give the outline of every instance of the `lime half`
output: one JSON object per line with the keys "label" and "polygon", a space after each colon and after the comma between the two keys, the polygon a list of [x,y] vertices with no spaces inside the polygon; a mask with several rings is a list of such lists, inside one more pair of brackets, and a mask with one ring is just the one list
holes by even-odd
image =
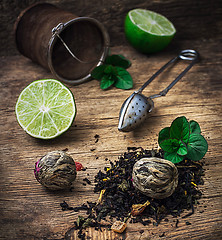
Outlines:
{"label": "lime half", "polygon": [[165,17],[157,13],[148,10],[142,9],[136,9],[129,11],[126,17],[125,22],[125,35],[130,44],[135,48],[140,51],[144,53],[152,53],[160,51],[166,47],[170,43],[176,32],[176,30],[172,23]]}
{"label": "lime half", "polygon": [[17,101],[15,110],[17,119],[21,127],[30,135],[36,138],[45,139],[50,139],[54,138],[58,136],[67,130],[71,125],[75,117],[76,113],[76,107],[74,97],[71,91],[59,81],[52,79],[46,79],[42,80],[38,80],[33,82],[24,89],[21,93]]}

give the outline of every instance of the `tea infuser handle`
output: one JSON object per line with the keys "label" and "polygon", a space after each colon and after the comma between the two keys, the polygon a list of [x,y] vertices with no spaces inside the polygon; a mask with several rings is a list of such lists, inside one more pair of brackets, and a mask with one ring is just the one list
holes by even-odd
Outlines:
{"label": "tea infuser handle", "polygon": [[188,60],[195,61],[193,60],[197,61],[199,57],[199,53],[195,50],[188,49],[190,50],[182,50],[179,55],[179,57],[183,60]]}
{"label": "tea infuser handle", "polygon": [[177,56],[175,57],[168,62],[157,71],[148,81],[143,84],[141,88],[137,91],[135,92],[137,93],[141,93],[154,79],[161,73],[171,64],[175,62],[179,57],[180,56]]}
{"label": "tea infuser handle", "polygon": [[165,96],[172,87],[187,73],[194,64],[198,61],[199,57],[199,53],[197,51],[193,50],[184,50],[182,51],[181,51],[177,58],[177,59],[186,60],[192,61],[187,67],[184,71],[182,71],[172,83],[166,88],[158,94],[157,94],[150,96],[151,99],[163,96]]}
{"label": "tea infuser handle", "polygon": [[159,94],[154,95],[149,98],[153,98],[161,96],[165,96],[168,91],[177,83],[194,64],[197,60],[198,60],[199,56],[198,52],[194,50],[182,50],[179,54],[179,55],[175,57],[168,62],[157,71],[148,81],[144,83],[144,85],[135,93],[140,93],[161,73],[170,65],[175,62],[179,59],[184,60],[188,60],[192,61],[188,67],[173,81],[170,85]]}

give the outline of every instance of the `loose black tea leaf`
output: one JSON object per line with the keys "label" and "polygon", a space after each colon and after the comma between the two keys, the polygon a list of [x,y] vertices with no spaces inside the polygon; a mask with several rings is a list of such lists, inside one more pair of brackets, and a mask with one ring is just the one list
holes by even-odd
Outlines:
{"label": "loose black tea leaf", "polygon": [[91,182],[88,178],[84,178],[83,181],[84,181],[88,184],[91,184]]}
{"label": "loose black tea leaf", "polygon": [[99,140],[99,137],[101,137],[97,134],[93,137],[96,139],[95,142],[96,144]]}
{"label": "loose black tea leaf", "polygon": [[[83,235],[83,227],[88,226],[94,227],[98,229],[102,227],[106,227],[110,228],[113,222],[117,221],[126,222],[128,218],[130,223],[140,223],[145,226],[151,224],[151,218],[153,221],[153,225],[158,226],[162,220],[168,221],[167,216],[170,215],[177,217],[182,216],[182,218],[186,218],[194,213],[194,206],[202,194],[200,190],[198,190],[197,186],[204,183],[202,177],[204,173],[201,162],[194,162],[190,160],[184,160],[176,165],[178,172],[178,185],[173,194],[167,198],[161,199],[154,199],[146,196],[134,188],[132,182],[132,171],[135,163],[142,158],[150,158],[152,157],[163,158],[163,150],[144,150],[143,148],[129,147],[127,152],[126,152],[114,162],[110,161],[109,160],[110,166],[104,168],[104,171],[100,171],[96,174],[94,192],[100,194],[97,203],[88,202],[85,205],[85,209],[88,215],[86,218],[78,220],[75,224],[75,229],[78,229],[81,236]],[[132,216],[131,211],[136,209],[135,206],[145,206],[140,213],[138,210],[139,215]],[[178,218],[176,221],[176,227],[180,226]],[[190,211],[186,214],[183,214],[184,211]],[[108,224],[101,224],[105,221]]]}
{"label": "loose black tea leaf", "polygon": [[63,201],[63,203],[60,203],[60,207],[61,206],[63,211],[68,210],[74,210],[74,208],[69,206],[67,202]]}

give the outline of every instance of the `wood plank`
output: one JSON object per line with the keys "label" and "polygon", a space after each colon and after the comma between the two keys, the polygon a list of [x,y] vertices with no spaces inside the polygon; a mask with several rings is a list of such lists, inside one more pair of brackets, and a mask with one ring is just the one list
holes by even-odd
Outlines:
{"label": "wood plank", "polygon": [[[135,8],[143,8],[158,12],[171,20],[174,24],[177,30],[177,34],[175,40],[188,39],[190,40],[199,39],[206,41],[211,38],[221,36],[222,22],[222,5],[221,0],[215,0],[211,1],[207,0],[203,0],[199,1],[195,0],[182,0],[178,1],[174,0],[154,0],[150,1],[138,0],[114,0],[110,1],[98,0],[82,1],[60,0],[50,0],[49,2],[78,16],[87,16],[95,18],[99,21],[104,24],[111,37],[111,46],[126,45],[126,40],[124,34],[123,22],[128,11]],[[0,0],[0,7],[1,14],[0,23],[0,56],[18,54],[14,41],[13,29],[14,23],[18,15],[26,8],[35,3],[42,2],[41,0],[12,1],[4,0]]]}
{"label": "wood plank", "polygon": [[[222,55],[220,39],[213,39],[207,44],[199,40],[193,41],[191,46],[189,41],[181,41],[180,49],[193,47],[201,53],[201,60],[166,96],[155,100],[155,108],[143,125],[136,132],[124,133],[117,131],[119,109],[122,103],[132,92],[140,87],[152,74],[177,53],[178,48],[173,44],[171,50],[148,56],[142,55],[128,46],[118,46],[111,49],[112,53],[122,54],[132,61],[132,65],[129,69],[135,84],[133,89],[126,91],[114,88],[104,91],[99,88],[99,83],[95,80],[76,86],[68,86],[74,94],[77,106],[77,116],[71,128],[64,134],[54,140],[42,141],[28,136],[18,125],[14,111],[15,104],[21,90],[31,82],[37,79],[52,77],[50,73],[22,56],[0,57],[1,73],[1,97],[0,108],[2,112],[0,122],[1,140],[0,147],[1,151],[0,172],[0,223],[2,227],[0,235],[0,239],[77,239],[77,233],[72,228],[78,214],[71,211],[62,211],[59,204],[65,200],[73,207],[78,206],[87,201],[95,201],[99,195],[93,193],[93,184],[83,186],[83,178],[87,177],[93,182],[97,171],[104,168],[108,163],[105,159],[116,160],[130,146],[141,146],[147,149],[158,148],[157,140],[159,131],[164,127],[169,126],[176,117],[183,115],[199,122],[203,133],[209,144],[209,150],[204,159],[206,172],[204,177],[205,183],[201,188],[203,195],[199,205],[195,205],[195,214],[186,219],[179,219],[178,228],[174,218],[169,217],[169,222],[164,222],[157,226],[150,225],[145,227],[140,224],[129,224],[126,233],[121,235],[105,230],[101,232],[93,229],[87,229],[87,236],[91,239],[128,239],[219,239],[221,235],[222,217],[221,211],[222,201],[221,174],[222,163],[221,159],[222,151],[221,138],[222,122],[221,95],[222,85],[221,78],[222,72],[221,63]],[[34,163],[47,152],[54,150],[61,150],[67,148],[74,160],[82,162],[88,169],[84,172],[79,172],[75,184],[74,191],[52,192],[45,190],[35,179],[33,173]],[[186,65],[181,63],[158,78],[143,91],[146,96],[156,93],[168,85]],[[96,133],[100,136],[98,142],[94,141]],[[190,221],[191,225],[186,225],[186,221]],[[145,231],[140,233],[139,229]]]}

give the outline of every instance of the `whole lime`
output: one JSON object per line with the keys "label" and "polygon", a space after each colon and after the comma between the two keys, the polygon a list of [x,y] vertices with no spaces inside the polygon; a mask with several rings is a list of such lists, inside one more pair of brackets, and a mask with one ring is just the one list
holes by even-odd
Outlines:
{"label": "whole lime", "polygon": [[160,14],[148,10],[142,9],[136,9],[129,11],[125,19],[125,26],[124,26],[126,38],[131,45],[136,49],[143,53],[151,53],[158,52],[164,49],[170,43],[174,36],[176,32],[174,25],[165,17]]}

